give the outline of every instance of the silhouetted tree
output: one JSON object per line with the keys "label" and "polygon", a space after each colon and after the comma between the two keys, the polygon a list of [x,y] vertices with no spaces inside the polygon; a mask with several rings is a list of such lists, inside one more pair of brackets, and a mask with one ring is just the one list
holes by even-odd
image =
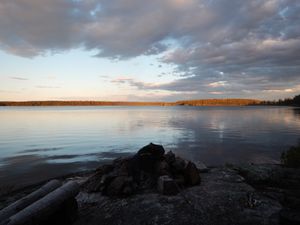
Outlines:
{"label": "silhouetted tree", "polygon": [[294,97],[293,100],[294,104],[298,105],[299,107],[300,105],[300,95],[298,95]]}

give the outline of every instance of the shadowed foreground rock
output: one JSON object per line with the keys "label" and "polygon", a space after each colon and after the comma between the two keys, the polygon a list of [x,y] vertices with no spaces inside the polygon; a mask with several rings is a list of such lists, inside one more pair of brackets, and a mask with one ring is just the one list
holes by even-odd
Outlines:
{"label": "shadowed foreground rock", "polygon": [[94,225],[122,225],[206,225],[293,225],[300,224],[299,216],[300,212],[300,169],[286,168],[280,165],[239,165],[214,168],[208,168],[202,163],[194,163],[184,160],[171,152],[165,153],[162,146],[151,144],[141,149],[137,154],[132,157],[116,159],[112,164],[99,167],[94,173],[87,176],[68,178],[81,184],[81,190],[76,198],[78,205],[78,216],[75,225],[83,225],[87,224]]}
{"label": "shadowed foreground rock", "polygon": [[246,179],[246,181],[262,193],[270,198],[277,199],[283,207],[279,214],[280,216],[280,221],[282,225],[300,225],[300,168],[289,168],[283,167],[279,165],[243,165],[241,166],[234,166],[233,168]]}
{"label": "shadowed foreground rock", "polygon": [[113,198],[105,196],[100,193],[92,193],[82,192],[76,197],[79,205],[79,220],[74,224],[79,225],[87,224],[94,225],[98,224],[109,225],[121,224],[124,225],[154,225],[158,224],[171,225],[205,225],[209,224],[216,225],[230,225],[234,224],[249,225],[275,225],[279,224],[279,213],[282,208],[281,204],[275,199],[265,196],[246,183],[244,179],[236,171],[226,168],[213,168],[209,172],[201,174],[201,184],[183,189],[179,194],[170,196],[159,194],[156,190],[152,192],[136,194],[126,198]]}
{"label": "shadowed foreground rock", "polygon": [[[238,224],[245,225],[273,225],[286,224],[287,219],[281,219],[285,216],[291,220],[290,211],[284,211],[280,199],[268,195],[248,182],[247,176],[235,168],[222,167],[218,168],[208,168],[202,163],[197,163],[200,167],[177,156],[171,152],[165,153],[162,146],[151,144],[141,149],[137,154],[130,158],[115,160],[112,165],[103,166],[82,185],[83,191],[76,197],[80,208],[79,218],[75,225],[89,224],[94,225],[98,224],[147,225],[155,224],[176,225],[197,225],[201,224],[226,225]],[[259,179],[260,174],[256,174],[254,179]],[[201,180],[199,175],[201,171]]]}

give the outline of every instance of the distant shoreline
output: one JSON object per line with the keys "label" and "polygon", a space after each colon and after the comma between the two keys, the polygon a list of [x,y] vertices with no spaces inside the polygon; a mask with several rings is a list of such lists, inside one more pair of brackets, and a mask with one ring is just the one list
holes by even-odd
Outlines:
{"label": "distant shoreline", "polygon": [[173,102],[142,102],[120,101],[0,101],[0,106],[240,106],[255,105],[259,105],[263,102],[261,100],[251,99],[201,99],[199,100],[185,100]]}
{"label": "distant shoreline", "polygon": [[0,106],[289,106],[300,107],[300,95],[298,95],[293,98],[280,99],[276,101],[267,101],[255,99],[228,98],[218,99],[203,99],[183,100],[171,102],[149,101],[150,102],[136,101],[93,101],[85,100],[83,101],[77,100],[61,101],[57,100],[35,101],[0,101]]}

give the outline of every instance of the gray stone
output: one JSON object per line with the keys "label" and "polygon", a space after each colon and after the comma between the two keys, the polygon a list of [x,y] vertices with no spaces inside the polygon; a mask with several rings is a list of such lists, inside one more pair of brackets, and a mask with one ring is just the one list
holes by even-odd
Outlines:
{"label": "gray stone", "polygon": [[200,173],[204,173],[209,171],[208,167],[202,162],[199,162],[199,161],[195,163],[196,166]]}
{"label": "gray stone", "polygon": [[105,183],[106,183],[111,180],[108,178],[114,178],[108,175],[109,174],[113,171],[114,167],[113,165],[103,165],[99,167],[98,167],[93,175],[88,178],[87,181],[85,181],[83,185],[84,189],[88,192],[100,192],[103,190]]}
{"label": "gray stone", "polygon": [[173,177],[175,178],[174,179],[178,186],[180,187],[184,187],[185,185],[185,179],[183,175],[177,175]]}
{"label": "gray stone", "polygon": [[164,195],[176,195],[179,191],[179,189],[176,183],[173,179],[166,175],[164,176],[160,176],[158,179],[157,186],[159,193],[163,194]]}
{"label": "gray stone", "polygon": [[150,156],[151,158],[160,159],[164,156],[165,151],[162,145],[158,145],[151,143],[150,144],[145,146],[138,151],[137,155],[141,157],[148,157]]}
{"label": "gray stone", "polygon": [[199,172],[195,164],[189,161],[185,169],[184,170],[184,177],[187,185],[195,185],[199,184],[201,180],[200,177]]}
{"label": "gray stone", "polygon": [[156,174],[158,174],[160,176],[164,175],[168,175],[170,174],[169,170],[170,172],[169,164],[165,161],[159,161],[156,165]]}
{"label": "gray stone", "polygon": [[165,151],[163,147],[163,146],[150,143],[149,145],[145,146],[138,151],[138,153],[133,156],[131,160],[130,170],[133,175],[134,179],[138,182],[139,182],[140,170],[145,171],[145,172],[154,174],[155,172],[155,167],[156,163],[162,160],[164,156]]}
{"label": "gray stone", "polygon": [[[129,185],[129,183],[133,180],[129,177],[125,176],[121,176],[114,178],[106,188],[105,194],[107,194],[109,196],[113,196],[122,195],[123,193],[123,189],[124,187]],[[125,193],[128,194],[129,194],[130,191],[126,190]]]}
{"label": "gray stone", "polygon": [[179,157],[176,157],[174,162],[171,165],[173,171],[172,171],[174,174],[183,172],[186,166],[186,161],[183,159]]}
{"label": "gray stone", "polygon": [[165,160],[166,160],[168,164],[172,164],[175,160],[175,155],[172,151],[168,151],[165,155]]}
{"label": "gray stone", "polygon": [[[244,225],[279,225],[279,212],[283,206],[275,199],[267,197],[256,190],[245,182],[237,183],[230,182],[235,179],[223,179],[224,175],[224,168],[212,168],[209,173],[201,174],[201,185],[197,185],[193,187],[182,189],[180,194],[170,196],[158,194],[154,192],[140,193],[129,198],[116,198],[112,199],[97,193],[82,193],[77,198],[80,208],[80,213],[79,218],[74,225],[83,225],[87,224],[91,225],[106,224],[139,225],[155,225],[159,224],[170,225],[197,225],[202,224],[225,225],[239,224]],[[256,203],[253,208],[249,208],[246,203],[249,198],[249,192],[254,192],[253,199]],[[228,173],[230,177],[234,173]]]}
{"label": "gray stone", "polygon": [[300,211],[298,210],[285,209],[281,210],[279,214],[280,216],[280,224],[283,225],[299,225],[300,223]]}

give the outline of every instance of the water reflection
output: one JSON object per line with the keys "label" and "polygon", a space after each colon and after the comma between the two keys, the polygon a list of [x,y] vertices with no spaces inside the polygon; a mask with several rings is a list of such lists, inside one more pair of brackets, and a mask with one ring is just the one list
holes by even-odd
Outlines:
{"label": "water reflection", "polygon": [[293,108],[293,113],[294,113],[296,117],[300,117],[300,108],[295,108],[297,107]]}
{"label": "water reflection", "polygon": [[67,173],[94,168],[98,165],[120,156],[126,156],[136,151],[142,146],[150,142],[163,144],[167,150],[172,150],[186,158],[196,161],[202,161],[210,165],[218,165],[226,163],[245,162],[253,162],[260,163],[278,160],[281,152],[298,141],[300,130],[300,112],[297,108],[287,107],[185,107],[37,107],[0,108],[0,182],[7,184],[17,182],[22,183],[31,182]]}
{"label": "water reflection", "polygon": [[[230,108],[203,108],[190,110],[185,118],[185,123],[182,123],[182,128],[193,132],[194,136],[190,139],[179,138],[176,144],[177,146],[175,150],[180,154],[192,160],[200,160],[212,165],[216,165],[223,164],[227,162],[233,163],[246,162],[262,163],[267,162],[278,162],[281,152],[286,149],[291,145],[296,143],[300,132],[300,120],[292,112],[293,108],[263,107],[244,107]],[[175,120],[174,124],[178,125]]]}

